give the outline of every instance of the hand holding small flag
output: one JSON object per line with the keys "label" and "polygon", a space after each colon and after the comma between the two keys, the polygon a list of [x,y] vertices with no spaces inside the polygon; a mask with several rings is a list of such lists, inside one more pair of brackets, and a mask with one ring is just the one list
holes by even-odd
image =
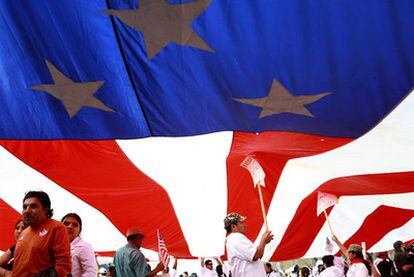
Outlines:
{"label": "hand holding small flag", "polygon": [[162,236],[161,235],[158,229],[157,229],[158,247],[159,260],[161,261],[164,266],[164,268],[165,270],[168,266],[170,259],[167,247],[166,246]]}

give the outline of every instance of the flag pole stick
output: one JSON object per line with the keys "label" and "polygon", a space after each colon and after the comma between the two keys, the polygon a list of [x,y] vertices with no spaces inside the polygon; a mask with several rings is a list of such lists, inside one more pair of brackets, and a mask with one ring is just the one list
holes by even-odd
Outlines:
{"label": "flag pole stick", "polygon": [[266,213],[264,205],[263,197],[262,194],[260,182],[258,185],[257,183],[258,190],[260,201],[263,217],[266,230],[267,231],[269,230],[268,225],[267,219],[266,217]]}
{"label": "flag pole stick", "polygon": [[334,235],[333,230],[331,224],[331,223],[328,216],[326,212],[326,210],[324,210],[324,214],[326,218],[330,232],[333,237]]}

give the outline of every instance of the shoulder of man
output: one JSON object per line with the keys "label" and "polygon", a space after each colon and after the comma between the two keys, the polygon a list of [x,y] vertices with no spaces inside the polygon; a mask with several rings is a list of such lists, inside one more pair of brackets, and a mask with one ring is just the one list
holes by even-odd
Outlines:
{"label": "shoulder of man", "polygon": [[144,255],[141,251],[141,250],[135,247],[130,247],[128,244],[126,247],[126,250],[131,258],[142,260],[145,260],[145,256]]}
{"label": "shoulder of man", "polygon": [[247,238],[246,236],[241,233],[236,232],[234,233],[230,233],[227,237],[227,239],[235,240],[240,239]]}
{"label": "shoulder of man", "polygon": [[66,227],[61,222],[51,218],[48,218],[46,222],[43,226],[46,230],[46,228],[53,229],[64,229],[66,232]]}
{"label": "shoulder of man", "polygon": [[248,237],[241,233],[232,233],[227,237],[227,241],[230,241],[232,243],[243,243],[248,244],[253,243]]}

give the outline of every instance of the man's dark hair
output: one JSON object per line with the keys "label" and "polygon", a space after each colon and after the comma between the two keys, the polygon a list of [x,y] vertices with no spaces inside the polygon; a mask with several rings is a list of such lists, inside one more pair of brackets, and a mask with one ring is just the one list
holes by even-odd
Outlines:
{"label": "man's dark hair", "polygon": [[271,268],[272,268],[272,267],[271,263],[267,262],[265,265],[267,266],[265,267]]}
{"label": "man's dark hair", "polygon": [[300,270],[300,275],[303,276],[309,276],[310,274],[310,269],[307,267],[302,267]]}
{"label": "man's dark hair", "polygon": [[207,265],[212,265],[212,260],[208,259],[206,260],[205,260],[204,264]]}
{"label": "man's dark hair", "polygon": [[65,215],[61,220],[62,224],[63,222],[66,218],[71,217],[75,219],[77,221],[78,221],[80,229],[80,233],[82,230],[82,221],[79,215],[75,213],[69,213]]}
{"label": "man's dark hair", "polygon": [[53,215],[53,209],[51,209],[51,202],[49,197],[48,194],[42,191],[30,191],[25,194],[23,201],[23,203],[26,199],[35,197],[38,199],[42,206],[42,208],[47,210],[46,216],[50,219]]}
{"label": "man's dark hair", "polygon": [[396,251],[401,251],[401,247],[403,244],[403,242],[401,241],[397,241],[395,242],[394,242],[393,246]]}
{"label": "man's dark hair", "polygon": [[334,256],[332,255],[326,255],[322,257],[322,260],[324,264],[328,267],[333,266],[334,264]]}

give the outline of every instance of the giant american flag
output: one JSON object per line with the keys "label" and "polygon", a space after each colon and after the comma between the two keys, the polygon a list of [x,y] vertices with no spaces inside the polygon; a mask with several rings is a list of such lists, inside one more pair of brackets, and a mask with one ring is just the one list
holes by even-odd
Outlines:
{"label": "giant american flag", "polygon": [[137,226],[147,235],[142,246],[154,254],[157,249],[156,229],[162,229],[171,255],[180,257],[217,256],[224,253],[225,232],[222,219],[229,212],[236,211],[248,217],[248,237],[255,242],[264,230],[259,200],[248,173],[238,165],[247,155],[254,156],[266,172],[266,187],[262,189],[270,228],[276,236],[267,248],[264,259],[282,260],[323,255],[328,231],[324,216],[316,216],[317,192],[322,191],[336,195],[340,202],[328,211],[336,235],[347,244],[365,241],[369,252],[390,249],[394,240],[413,240],[414,188],[414,94],[410,93],[414,82],[414,34],[413,29],[414,1],[358,0],[89,0],[7,1],[0,1],[0,221],[0,251],[13,244],[12,231],[15,221],[19,218],[24,192],[39,188],[50,194],[57,219],[69,212],[78,212],[84,221],[83,236],[99,253],[110,253],[125,243],[123,235],[128,227]]}

